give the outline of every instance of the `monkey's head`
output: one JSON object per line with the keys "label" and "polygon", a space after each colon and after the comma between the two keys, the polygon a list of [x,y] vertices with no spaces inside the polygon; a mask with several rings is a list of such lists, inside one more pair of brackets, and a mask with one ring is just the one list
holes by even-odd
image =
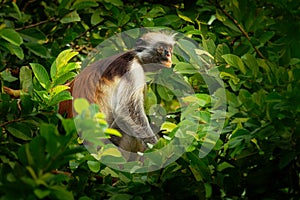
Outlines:
{"label": "monkey's head", "polygon": [[137,51],[137,55],[140,60],[143,64],[155,64],[155,63],[164,65],[166,67],[170,68],[172,64],[172,60],[171,59],[173,51],[173,47],[175,43],[173,35],[168,35],[163,33],[157,32],[151,32],[144,34],[142,37],[137,40],[135,50]]}

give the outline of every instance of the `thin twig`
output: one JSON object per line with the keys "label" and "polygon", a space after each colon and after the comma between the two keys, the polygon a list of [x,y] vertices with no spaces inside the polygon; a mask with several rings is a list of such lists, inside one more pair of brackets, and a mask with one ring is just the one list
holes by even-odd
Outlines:
{"label": "thin twig", "polygon": [[225,10],[221,7],[221,5],[217,2],[216,4],[217,8],[218,8],[233,22],[237,27],[250,43],[254,49],[257,54],[262,58],[265,59],[264,55],[260,52],[258,48],[252,43],[251,39],[248,34],[239,22],[233,17]]}
{"label": "thin twig", "polygon": [[1,125],[0,123],[0,127],[3,127],[7,125],[15,122],[19,122],[25,119],[21,118],[17,118],[19,119],[16,119],[2,123]]}
{"label": "thin twig", "polygon": [[37,22],[38,23],[28,25],[23,27],[17,28],[14,30],[18,31],[31,28],[44,24],[49,22],[53,22],[58,21],[58,19],[57,21],[54,17],[43,21]]}

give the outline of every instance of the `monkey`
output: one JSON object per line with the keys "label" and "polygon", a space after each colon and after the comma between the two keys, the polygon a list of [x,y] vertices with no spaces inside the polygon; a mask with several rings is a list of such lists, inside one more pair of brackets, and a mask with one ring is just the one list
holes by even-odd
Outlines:
{"label": "monkey", "polygon": [[[143,35],[136,41],[136,45],[133,49],[95,62],[85,68],[76,76],[74,80],[69,83],[70,90],[73,100],[77,98],[86,98],[90,103],[94,103],[98,105],[101,112],[105,114],[106,120],[110,127],[119,130],[123,137],[111,136],[110,140],[114,144],[125,151],[132,152],[144,152],[148,147],[148,143],[153,144],[157,143],[158,139],[157,135],[153,132],[148,121],[144,108],[145,80],[145,72],[158,70],[164,67],[170,68],[172,65],[172,58],[174,43],[175,45],[174,35],[161,32],[148,32]],[[59,106],[59,113],[67,113],[67,117],[74,117],[71,101],[64,101]]]}

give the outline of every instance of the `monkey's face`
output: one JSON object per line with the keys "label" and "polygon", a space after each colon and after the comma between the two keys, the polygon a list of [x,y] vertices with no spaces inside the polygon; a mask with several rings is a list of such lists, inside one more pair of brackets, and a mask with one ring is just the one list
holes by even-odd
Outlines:
{"label": "monkey's face", "polygon": [[163,43],[159,43],[156,48],[156,49],[158,56],[159,62],[168,68],[170,68],[172,64],[172,59],[171,59],[172,57],[173,49],[172,45],[170,45]]}

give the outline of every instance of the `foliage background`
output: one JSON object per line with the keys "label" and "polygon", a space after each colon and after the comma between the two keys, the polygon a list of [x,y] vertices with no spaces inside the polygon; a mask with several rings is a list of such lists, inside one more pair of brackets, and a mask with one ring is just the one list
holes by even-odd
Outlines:
{"label": "foliage background", "polygon": [[[201,0],[193,1],[175,0],[171,2],[149,1],[96,0],[16,1],[0,0],[0,78],[1,82],[0,113],[0,125],[2,129],[0,141],[0,193],[1,199],[175,199],[299,199],[299,181],[300,95],[300,2],[296,0],[248,0],[244,1],[230,0],[209,1]],[[57,101],[70,98],[62,86],[63,82],[75,76],[78,69],[77,61],[82,61],[98,44],[116,33],[135,28],[165,26],[180,32],[202,44],[203,48],[213,55],[221,76],[225,83],[228,107],[224,129],[213,150],[204,158],[199,158],[198,148],[201,144],[201,132],[189,150],[179,159],[166,168],[147,174],[133,174],[115,171],[96,162],[79,143],[72,120],[57,117]],[[183,74],[196,91],[201,92],[204,86],[202,79],[181,69],[177,72]],[[65,49],[75,49],[75,54],[65,53],[68,59],[64,62],[56,57]],[[37,72],[37,65],[45,67],[43,72]],[[60,73],[67,65],[70,71]],[[61,76],[67,72],[69,76]],[[167,105],[172,104],[165,99]],[[157,98],[161,95],[155,92]]]}

